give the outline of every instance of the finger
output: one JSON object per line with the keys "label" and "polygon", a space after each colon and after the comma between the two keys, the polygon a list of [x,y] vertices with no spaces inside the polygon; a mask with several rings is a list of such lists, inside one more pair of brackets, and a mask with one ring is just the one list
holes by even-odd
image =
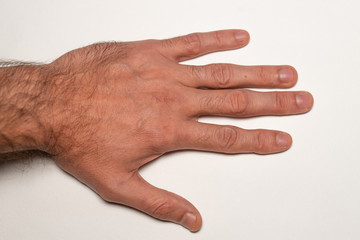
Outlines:
{"label": "finger", "polygon": [[186,86],[198,88],[200,87],[213,88],[237,88],[241,87],[268,88],[288,88],[295,85],[298,77],[296,70],[292,67],[287,65],[275,66],[242,66],[230,64],[211,64],[204,66],[198,66],[180,65],[183,70],[178,80]]}
{"label": "finger", "polygon": [[219,31],[210,32],[202,33],[194,33],[187,35],[159,41],[160,45],[159,49],[162,54],[167,57],[176,61],[183,61],[187,60],[212,52],[235,49],[240,48],[246,45],[249,41],[249,34],[244,30],[223,30]]}
{"label": "finger", "polygon": [[118,186],[105,195],[105,199],[109,201],[126,205],[142,211],[155,218],[166,221],[170,221],[181,225],[193,232],[197,231],[201,228],[202,222],[201,216],[198,210],[189,202],[183,198],[175,194],[155,187],[147,182],[136,172],[123,184]]}
{"label": "finger", "polygon": [[310,93],[301,91],[297,92],[259,92],[248,90],[236,89],[234,90],[196,90],[200,92],[194,96],[196,97],[197,104],[193,109],[191,114],[195,116],[214,115],[236,117],[246,117],[266,115],[285,115],[305,113],[311,109],[313,105],[313,98]]}
{"label": "finger", "polygon": [[246,130],[232,126],[225,126],[202,123],[189,120],[187,129],[183,133],[182,149],[190,149],[208,151],[227,153],[252,153],[265,154],[281,152],[286,150],[291,146],[292,140],[289,134],[277,131],[267,130]]}

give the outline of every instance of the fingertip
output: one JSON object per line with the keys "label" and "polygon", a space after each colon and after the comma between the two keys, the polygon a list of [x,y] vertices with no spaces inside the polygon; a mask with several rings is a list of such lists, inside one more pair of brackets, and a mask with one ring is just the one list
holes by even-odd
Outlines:
{"label": "fingertip", "polygon": [[291,87],[295,86],[298,80],[298,73],[296,69],[294,69],[296,68],[292,66],[288,66],[293,72],[293,79]]}
{"label": "fingertip", "polygon": [[303,111],[301,112],[307,112],[311,110],[313,106],[314,102],[314,99],[311,93],[306,91],[302,91],[298,93],[297,92],[296,99],[296,103],[298,107]]}
{"label": "fingertip", "polygon": [[288,65],[284,65],[279,67],[278,73],[280,85],[280,87],[284,88],[288,88],[292,87],[296,85],[298,79],[298,75],[297,70],[292,66]]}
{"label": "fingertip", "polygon": [[309,99],[310,97],[310,102],[308,107],[308,111],[309,111],[313,108],[314,102],[314,98],[312,94],[310,92],[304,91],[307,95],[308,93]]}
{"label": "fingertip", "polygon": [[235,39],[239,45],[239,47],[241,47],[245,46],[249,43],[250,39],[250,37],[249,33],[245,30],[239,29],[240,30],[235,30],[234,35]]}
{"label": "fingertip", "polygon": [[188,230],[192,232],[196,232],[200,230],[201,226],[201,216],[198,214],[190,212],[186,212],[179,223],[184,227],[188,229]]}
{"label": "fingertip", "polygon": [[292,138],[290,134],[283,132],[278,132],[276,136],[276,141],[277,147],[278,147],[284,151],[290,148],[292,144]]}
{"label": "fingertip", "polygon": [[201,229],[202,225],[202,218],[200,213],[197,213],[196,216],[196,221],[193,228],[191,229],[189,230],[194,233],[199,231]]}

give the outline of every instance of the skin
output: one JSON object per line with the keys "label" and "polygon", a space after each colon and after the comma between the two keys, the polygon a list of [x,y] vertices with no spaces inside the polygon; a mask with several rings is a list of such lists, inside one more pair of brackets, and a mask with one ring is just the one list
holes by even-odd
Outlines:
{"label": "skin", "polygon": [[287,133],[269,130],[246,130],[232,126],[222,126],[197,122],[200,116],[211,115],[241,118],[265,115],[285,115],[305,113],[311,109],[313,102],[312,94],[305,92],[255,92],[243,88],[290,88],[297,82],[297,72],[292,66],[242,66],[227,64],[212,64],[204,66],[191,66],[179,63],[211,52],[235,49],[245,46],[249,40],[248,32],[241,30],[224,30],[213,32],[192,34],[167,40],[150,40],[120,43],[99,43],[71,51],[49,64],[0,68],[0,109],[10,113],[0,118],[0,152],[5,153],[36,149],[48,153],[61,168],[97,192],[104,200],[132,207],[159,219],[180,224],[194,232],[200,229],[202,222],[200,213],[190,202],[175,194],[152,186],[139,175],[138,169],[167,152],[185,149],[230,153],[249,153],[266,154],[286,151],[293,141]]}

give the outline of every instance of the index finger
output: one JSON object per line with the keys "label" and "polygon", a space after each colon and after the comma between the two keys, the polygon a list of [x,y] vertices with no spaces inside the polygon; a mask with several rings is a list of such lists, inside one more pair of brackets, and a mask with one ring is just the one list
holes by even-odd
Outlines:
{"label": "index finger", "polygon": [[187,35],[164,40],[160,40],[161,48],[160,46],[159,51],[165,56],[178,62],[187,60],[209,53],[219,51],[237,49],[243,47],[248,43],[250,38],[248,32],[244,30],[221,30],[217,31],[202,33],[194,33]]}

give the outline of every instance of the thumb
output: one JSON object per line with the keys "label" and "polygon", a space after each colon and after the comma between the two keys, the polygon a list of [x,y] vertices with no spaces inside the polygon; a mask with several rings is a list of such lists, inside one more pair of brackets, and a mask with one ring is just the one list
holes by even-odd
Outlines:
{"label": "thumb", "polygon": [[155,218],[166,221],[170,221],[179,224],[193,232],[197,231],[201,228],[202,220],[199,211],[187,200],[173,193],[154,187],[143,179],[137,171],[130,179],[128,179],[122,188],[121,193],[121,199],[119,203],[135,208]]}

